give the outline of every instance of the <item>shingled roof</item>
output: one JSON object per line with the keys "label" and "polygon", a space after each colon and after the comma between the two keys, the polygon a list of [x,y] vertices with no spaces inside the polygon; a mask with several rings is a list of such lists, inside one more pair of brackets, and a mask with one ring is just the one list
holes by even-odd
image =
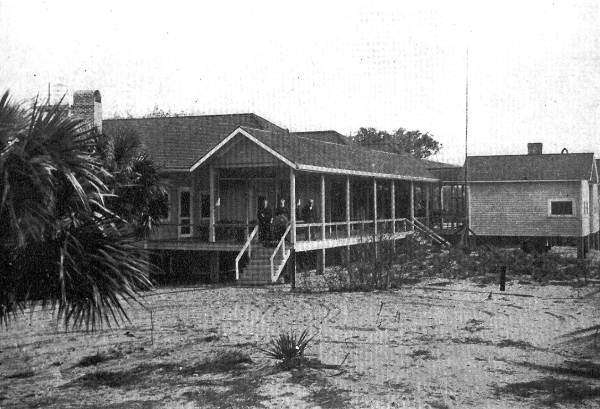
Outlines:
{"label": "shingled roof", "polygon": [[295,136],[312,139],[333,143],[344,145],[349,145],[353,144],[352,140],[349,137],[345,136],[334,130],[326,130],[324,131],[311,131],[295,132],[291,132],[290,135]]}
{"label": "shingled roof", "polygon": [[292,133],[254,114],[169,117],[130,119],[111,119],[103,121],[104,133],[109,134],[118,132],[119,128],[125,128],[135,131],[141,138],[147,150],[158,165],[167,170],[189,170],[202,158],[206,157],[239,127],[300,169],[361,174],[378,174],[382,176],[418,180],[437,180],[421,161],[407,154],[396,154],[372,150],[353,145],[348,145],[324,141],[322,135],[335,135],[330,131],[318,131],[302,137],[304,132]]}
{"label": "shingled roof", "polygon": [[508,155],[486,156],[469,156],[467,160],[469,181],[475,182],[514,181],[560,181],[591,180],[594,167],[594,153],[569,153],[567,154]]}
{"label": "shingled roof", "polygon": [[103,121],[103,132],[108,135],[118,132],[119,128],[125,128],[135,131],[141,138],[148,152],[157,164],[165,169],[174,169],[187,170],[201,157],[228,135],[240,126],[245,126],[278,132],[284,132],[282,128],[253,113],[238,114],[168,117],[121,119],[108,119]]}
{"label": "shingled roof", "polygon": [[464,172],[462,167],[458,165],[450,164],[442,162],[434,161],[430,160],[422,159],[422,161],[431,173],[437,178],[443,181],[460,181],[462,177],[464,181]]}
{"label": "shingled roof", "polygon": [[285,132],[263,131],[242,126],[242,129],[273,150],[294,164],[301,170],[311,170],[335,173],[348,173],[361,175],[374,174],[391,178],[431,181],[436,180],[435,176],[430,173],[423,162],[407,154],[397,154],[372,150],[354,145],[343,145],[299,136]]}

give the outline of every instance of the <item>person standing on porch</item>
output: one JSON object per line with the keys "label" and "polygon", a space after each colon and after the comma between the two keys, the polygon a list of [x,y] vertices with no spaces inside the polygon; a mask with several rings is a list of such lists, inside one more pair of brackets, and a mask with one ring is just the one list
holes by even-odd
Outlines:
{"label": "person standing on porch", "polygon": [[273,214],[271,208],[269,207],[268,200],[265,198],[262,203],[262,207],[258,210],[257,214],[257,218],[259,226],[259,240],[264,243],[269,243],[270,239],[271,224],[273,220]]}
{"label": "person standing on porch", "polygon": [[301,199],[298,199],[296,206],[296,220],[297,222],[303,219],[302,212],[302,203]]}
{"label": "person standing on porch", "polygon": [[289,209],[287,208],[285,199],[281,198],[280,201],[279,206],[276,208],[275,215],[273,222],[273,239],[276,240],[280,239],[284,234],[288,224],[289,218]]}
{"label": "person standing on porch", "polygon": [[286,217],[286,219],[289,219],[289,209],[287,208],[285,199],[281,198],[280,201],[279,205],[276,209],[275,214],[275,216],[279,216],[282,215]]}
{"label": "person standing on porch", "polygon": [[[309,199],[308,202],[304,208],[302,212],[302,218],[304,222],[304,223],[311,224],[309,223],[314,223],[315,219],[315,210],[313,205],[314,203],[313,199]],[[310,232],[310,229],[308,229],[307,234],[307,240],[312,240]]]}

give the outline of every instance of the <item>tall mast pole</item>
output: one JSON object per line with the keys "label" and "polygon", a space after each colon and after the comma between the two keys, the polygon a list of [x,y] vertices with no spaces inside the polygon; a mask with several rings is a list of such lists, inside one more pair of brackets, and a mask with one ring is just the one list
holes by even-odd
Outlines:
{"label": "tall mast pole", "polygon": [[469,209],[469,197],[468,160],[468,125],[469,99],[468,101],[469,93],[469,50],[467,45],[466,52],[466,63],[465,86],[465,151],[464,174],[464,213],[465,217],[464,240],[465,245],[469,247],[470,218]]}

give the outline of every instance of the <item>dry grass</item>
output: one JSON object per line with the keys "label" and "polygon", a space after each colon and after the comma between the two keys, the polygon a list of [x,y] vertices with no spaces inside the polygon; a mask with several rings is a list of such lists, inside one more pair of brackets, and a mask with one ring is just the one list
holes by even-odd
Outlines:
{"label": "dry grass", "polygon": [[[103,408],[250,408],[313,407],[332,408],[447,407],[456,408],[507,407],[518,409],[534,406],[595,407],[600,387],[598,349],[594,339],[600,295],[594,288],[577,289],[563,286],[537,286],[510,281],[506,291],[533,297],[514,297],[497,293],[495,286],[477,287],[472,281],[428,280],[421,285],[392,291],[340,293],[290,293],[289,287],[247,288],[211,287],[161,290],[145,298],[154,312],[154,344],[150,344],[150,319],[145,309],[131,308],[132,323],[123,329],[106,329],[94,333],[57,331],[49,312],[35,312],[0,335],[0,407],[22,408],[35,407],[56,408],[76,407]],[[307,347],[301,364],[285,370],[274,365],[259,349],[287,328],[299,332],[306,328],[315,337]],[[582,337],[572,343],[569,334]]]}

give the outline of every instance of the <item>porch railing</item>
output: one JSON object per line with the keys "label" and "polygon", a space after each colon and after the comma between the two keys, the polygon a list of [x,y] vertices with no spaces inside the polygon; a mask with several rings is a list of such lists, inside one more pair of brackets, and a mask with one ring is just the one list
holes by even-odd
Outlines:
{"label": "porch railing", "polygon": [[[210,228],[208,222],[193,224],[162,223],[153,230],[148,237],[149,240],[190,240],[209,241],[209,232]],[[256,225],[252,223],[230,222],[218,222],[214,224],[215,234],[215,240],[221,242],[227,242],[244,243],[249,234]],[[180,234],[183,232],[189,232],[189,234]]]}
{"label": "porch railing", "polygon": [[[285,243],[287,239],[291,229],[291,224],[286,229],[270,257],[271,279],[272,283],[276,281],[282,269],[290,250],[286,252],[286,248]],[[275,258],[279,254],[281,254],[281,261],[276,267],[274,263]]]}
{"label": "porch railing", "polygon": [[193,240],[208,241],[209,233],[209,228],[208,223],[194,224],[161,223],[157,227],[152,230],[146,239],[151,241],[172,240]]}
{"label": "porch railing", "polygon": [[251,256],[252,248],[252,242],[256,235],[258,231],[258,226],[255,226],[251,233],[248,237],[244,245],[236,257],[235,262],[235,276],[236,280],[239,280],[239,264],[241,259],[248,249],[248,258],[251,259],[252,255]]}
{"label": "porch railing", "polygon": [[442,237],[437,234],[416,218],[413,218],[412,224],[415,229],[429,237],[435,242],[442,245],[449,245],[448,241]]}
{"label": "porch railing", "polygon": [[251,228],[255,225],[241,222],[216,222],[214,226],[215,232],[215,240],[222,242],[226,241],[233,242],[244,242],[247,237]]}
{"label": "porch railing", "polygon": [[[330,239],[342,239],[351,237],[370,236],[375,233],[374,225],[377,224],[377,234],[388,234],[405,232],[411,229],[407,219],[401,218],[397,219],[378,219],[376,222],[373,220],[359,220],[335,222],[317,223],[301,223],[296,226],[298,241],[310,241]],[[323,225],[325,228],[325,235],[323,238]]]}

